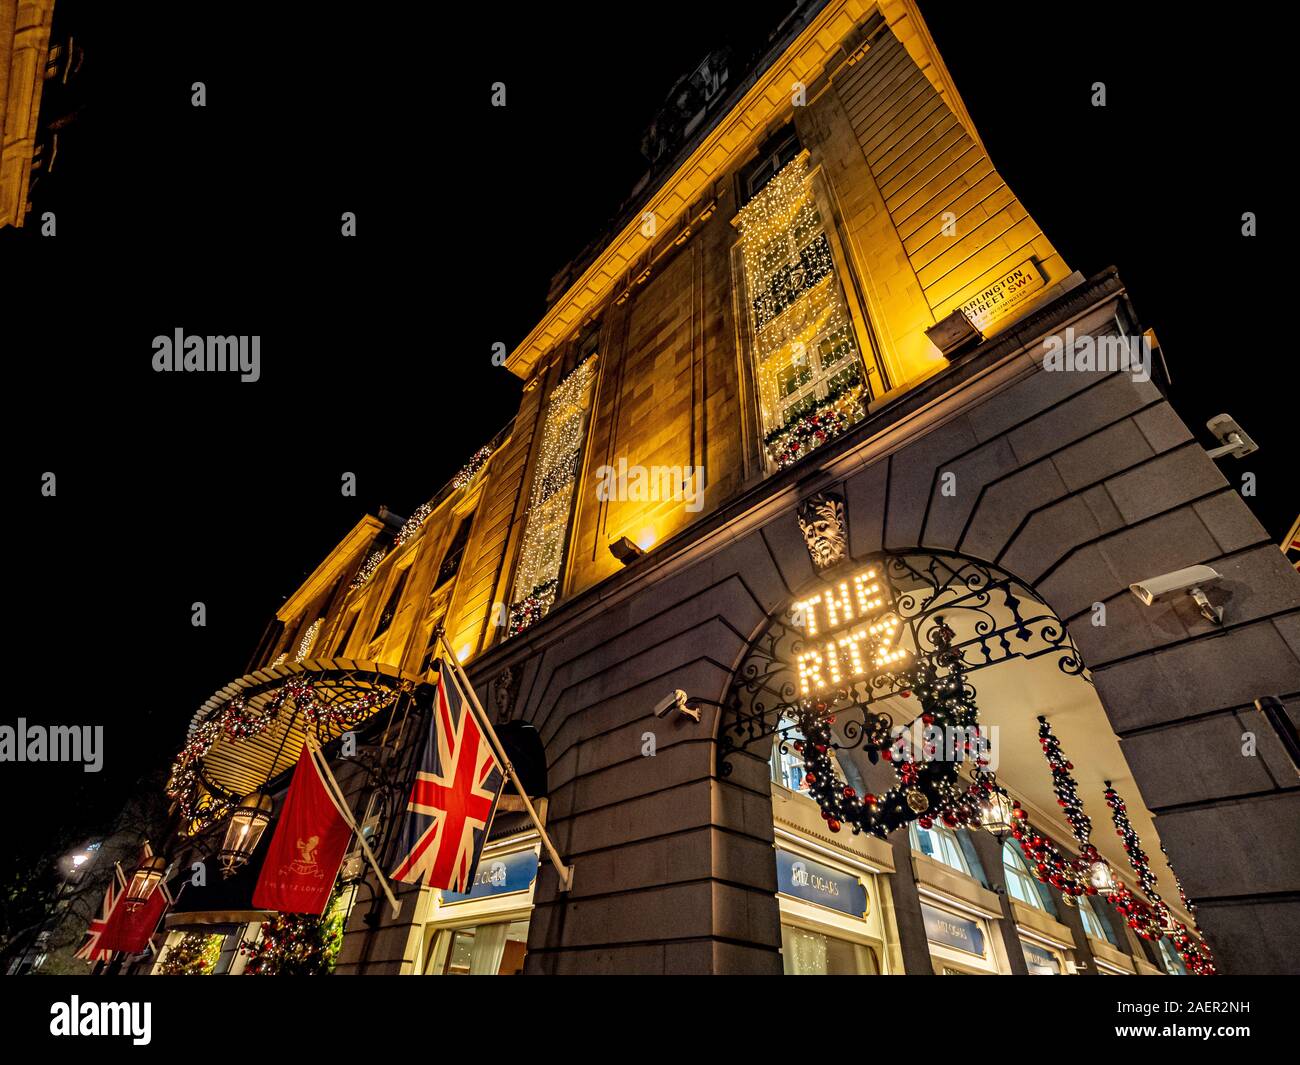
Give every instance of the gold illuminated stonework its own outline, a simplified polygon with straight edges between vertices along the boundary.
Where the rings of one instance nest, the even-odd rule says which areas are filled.
[[[55,0],[0,0],[0,225],[22,226],[26,218],[33,156],[35,149],[45,63]]]

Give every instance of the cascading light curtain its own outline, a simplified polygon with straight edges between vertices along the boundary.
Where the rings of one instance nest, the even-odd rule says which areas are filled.
[[[546,412],[517,571],[514,582],[507,635],[514,635],[543,617],[555,600],[566,543],[574,488],[584,437],[591,386],[594,380],[596,357],[592,356],[577,367],[553,390]]]
[[[817,209],[805,153],[790,162],[740,211],[737,221],[753,343],[753,354],[763,423],[764,441],[769,457],[779,467],[788,466],[864,417],[866,392],[862,361],[822,218]]]

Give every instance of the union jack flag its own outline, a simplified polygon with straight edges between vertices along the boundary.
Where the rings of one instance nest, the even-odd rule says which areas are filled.
[[[506,777],[472,712],[440,663],[430,728],[410,796],[399,842],[400,861],[391,875],[394,880],[467,893]]]
[[[86,931],[84,940],[74,957],[91,962],[111,961],[114,951],[99,948],[100,939],[122,894],[115,876],[107,885],[100,915],[92,920]]]

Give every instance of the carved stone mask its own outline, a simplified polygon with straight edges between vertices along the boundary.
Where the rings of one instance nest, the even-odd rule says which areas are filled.
[[[818,570],[825,569],[843,560],[847,551],[847,536],[845,504],[841,497],[828,493],[817,493],[801,502],[797,511],[798,523],[813,562]]]

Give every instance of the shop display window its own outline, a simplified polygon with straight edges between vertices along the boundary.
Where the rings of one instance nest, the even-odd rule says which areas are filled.
[[[529,923],[524,919],[519,921],[487,923],[481,925],[441,930],[434,944],[426,973],[444,975],[520,975],[523,971]]]
[[[879,971],[874,952],[870,947],[802,927],[782,924],[782,944],[783,966],[786,975],[876,975]]]

